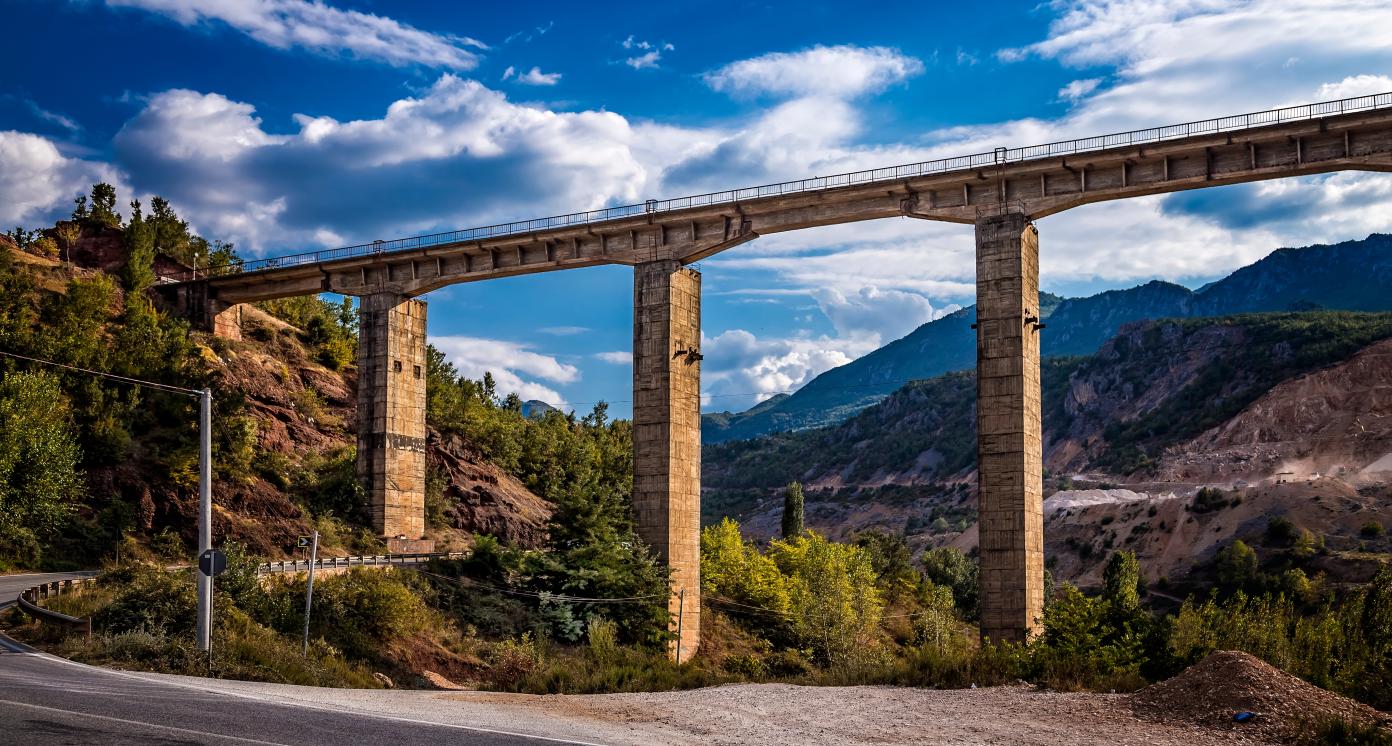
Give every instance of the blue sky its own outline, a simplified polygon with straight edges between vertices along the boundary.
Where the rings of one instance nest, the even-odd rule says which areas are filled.
[[[271,255],[1040,142],[1392,90],[1392,8],[1383,2],[1109,0],[920,8],[856,3],[664,4],[309,2],[302,0],[1,0],[10,62],[0,77],[0,224],[39,227],[68,212],[72,197],[96,179],[117,183],[123,197],[164,195],[204,236],[234,241],[245,255]],[[703,262],[706,410],[740,409],[864,354],[959,305],[973,302],[972,236],[967,226],[888,220],[765,237]],[[1347,173],[1090,206],[1041,220],[1042,280],[1045,289],[1074,296],[1164,278],[1195,287],[1282,246],[1330,242],[1392,229],[1392,179],[1384,175]],[[583,409],[603,398],[628,414],[632,271],[612,266],[456,286],[429,295],[431,338],[469,374],[492,369],[505,389]]]

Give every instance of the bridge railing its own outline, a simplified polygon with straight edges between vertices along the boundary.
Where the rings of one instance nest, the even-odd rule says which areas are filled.
[[[999,148],[988,152],[743,188],[641,203],[452,231],[248,261],[206,266],[173,275],[176,280],[250,273],[506,236],[594,223],[626,217],[667,212],[761,198],[903,179],[947,172],[1157,142],[1205,134],[1234,131],[1392,106],[1392,93],[1383,93],[1184,123],[1015,148]]]

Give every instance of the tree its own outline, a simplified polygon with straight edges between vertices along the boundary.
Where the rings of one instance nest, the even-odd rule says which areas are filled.
[[[19,372],[6,375],[0,381],[0,537],[0,550],[23,562],[37,562],[38,540],[57,531],[75,511],[84,493],[82,475],[79,468],[81,455],[71,418],[71,408],[56,379],[48,374]]]
[[[959,550],[952,547],[941,547],[924,552],[922,559],[925,575],[935,584],[946,586],[952,590],[955,604],[967,619],[975,619],[979,612],[979,565]]]
[[[88,219],[91,215],[88,206],[88,199],[86,195],[80,194],[74,200],[74,209],[70,218],[74,221],[79,221]]]
[[[91,192],[91,210],[89,214],[90,219],[111,227],[118,227],[121,222],[120,216],[115,212],[116,192],[112,185],[103,182],[93,185]]]
[[[156,279],[154,271],[155,247],[154,226],[142,217],[140,200],[133,200],[130,204],[132,211],[131,218],[124,234],[127,257],[126,265],[123,269],[123,279],[126,289],[132,295],[138,295],[154,284]]]
[[[782,536],[785,540],[793,538],[803,533],[805,528],[804,517],[804,495],[802,485],[798,482],[792,482],[787,487],[784,494],[784,503],[782,517]]]
[[[1103,597],[1113,614],[1118,617],[1130,615],[1140,608],[1140,570],[1139,563],[1134,553],[1130,551],[1114,552],[1104,570],[1104,584]]]
[[[1237,540],[1216,555],[1215,568],[1220,584],[1230,589],[1239,589],[1247,586],[1256,578],[1258,570],[1258,559],[1254,550],[1241,540]]]
[[[81,236],[81,232],[80,228],[76,222],[68,221],[60,223],[57,227],[56,232],[63,245],[64,261],[70,261],[70,257],[71,249],[74,247]]]

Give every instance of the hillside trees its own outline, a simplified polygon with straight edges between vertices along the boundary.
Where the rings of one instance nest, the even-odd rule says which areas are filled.
[[[42,541],[50,538],[76,510],[85,490],[79,466],[81,455],[72,421],[70,404],[54,377],[43,373],[20,372],[0,378],[0,564],[7,558],[31,565],[42,557]]]

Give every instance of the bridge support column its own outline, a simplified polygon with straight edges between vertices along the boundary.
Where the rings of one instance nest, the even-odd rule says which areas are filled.
[[[239,304],[230,304],[214,299],[209,299],[206,313],[209,320],[212,333],[217,337],[232,340],[242,340],[242,312],[243,306]]]
[[[670,607],[675,633],[679,627],[681,640],[672,642],[671,654],[684,661],[694,654],[699,644],[700,594],[700,274],[672,259],[638,264],[635,268],[633,439],[635,447],[633,500],[638,534],[672,570]]]
[[[368,494],[372,524],[393,551],[423,551],[426,462],[426,303],[389,292],[362,296],[359,310],[357,475]]]
[[[1021,641],[1040,632],[1043,607],[1043,576],[1042,461],[1038,279],[1038,232],[1024,214],[1010,213],[977,218],[976,227],[977,267],[977,391],[981,636],[994,641]]]

